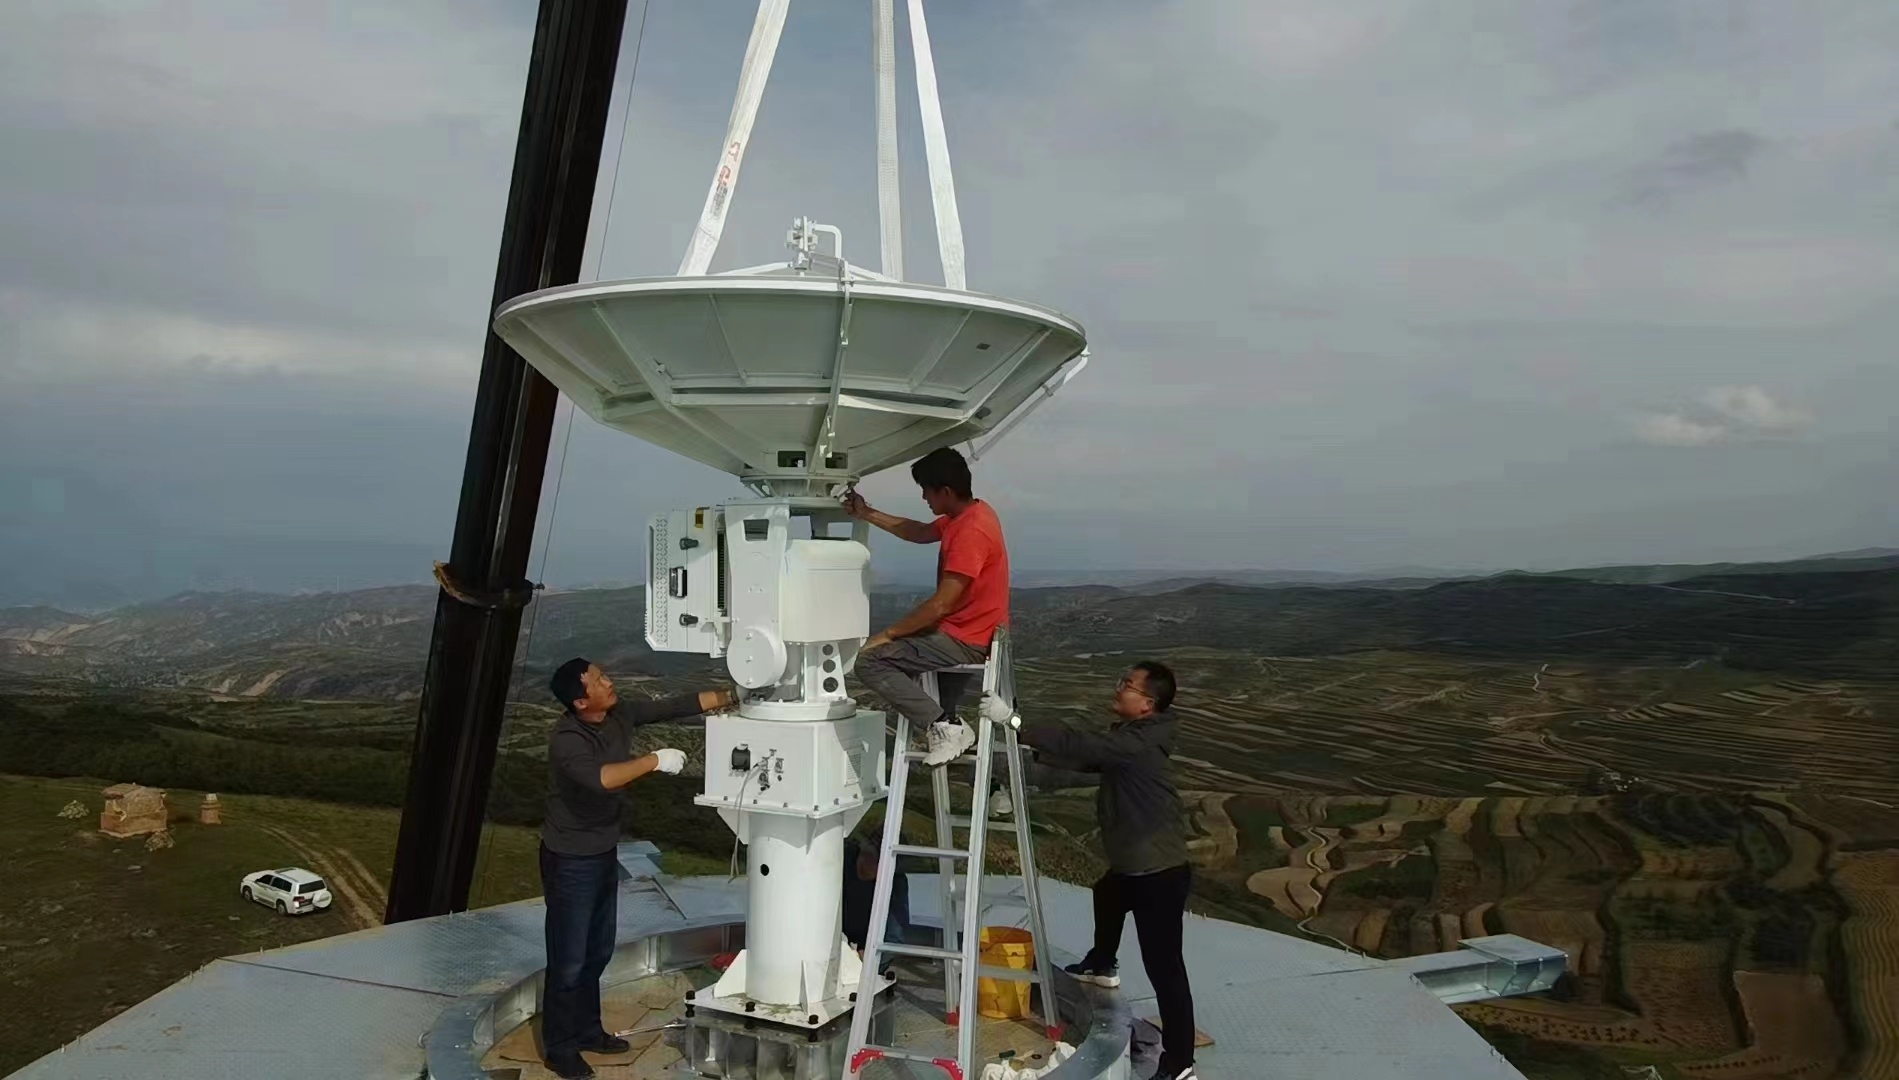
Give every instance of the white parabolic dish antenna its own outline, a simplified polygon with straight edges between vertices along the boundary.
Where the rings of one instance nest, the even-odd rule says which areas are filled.
[[[1085,332],[1075,321],[1044,307],[963,291],[867,278],[863,271],[792,273],[778,272],[666,278],[577,285],[536,292],[505,304],[496,317],[496,331],[593,419],[783,495],[805,493],[883,470],[940,446],[976,441],[1057,387],[1085,346]]]
[[[802,218],[791,227],[792,260],[717,274],[706,273],[723,232],[790,0],[761,0],[724,143],[700,218],[676,277],[592,283],[553,288],[514,298],[496,312],[494,331],[590,416],[602,423],[744,479],[757,493],[771,497],[821,495],[942,446],[970,442],[975,458],[1086,364],[1086,334],[1077,322],[1051,309],[967,290],[960,218],[921,0],[908,4],[920,114],[944,286],[905,282],[897,161],[895,51],[891,0],[873,4],[881,273],[847,263],[840,230]],[[832,252],[819,252],[819,236],[832,237]]]

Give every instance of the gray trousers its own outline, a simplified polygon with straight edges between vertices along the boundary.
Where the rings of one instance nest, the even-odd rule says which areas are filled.
[[[933,722],[953,715],[974,674],[954,673],[943,670],[964,664],[981,664],[988,658],[985,650],[957,641],[937,629],[929,632],[898,639],[873,651],[860,652],[855,663],[856,678],[863,686],[878,693],[906,718],[919,735]],[[918,680],[920,673],[936,671],[941,704],[931,700]]]

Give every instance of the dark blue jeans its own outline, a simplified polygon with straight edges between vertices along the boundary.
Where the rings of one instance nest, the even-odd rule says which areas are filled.
[[[546,905],[546,965],[541,1006],[543,1057],[570,1056],[603,1040],[607,1036],[601,1020],[600,979],[612,955],[616,936],[618,870],[613,850],[593,856],[562,855],[542,846],[538,855]]]

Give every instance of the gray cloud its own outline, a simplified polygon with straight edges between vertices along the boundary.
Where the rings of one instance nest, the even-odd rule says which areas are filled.
[[[1743,179],[1754,161],[1767,147],[1767,141],[1753,132],[1734,129],[1694,134],[1671,145],[1655,160],[1638,167],[1631,179],[1628,198],[1635,203],[1652,205],[1667,204],[1677,195]]]
[[[1642,418],[1637,427],[1638,436],[1643,441],[1656,446],[1697,447],[1713,445],[1727,437],[1728,429],[1719,422],[1696,418],[1680,412],[1650,413]]]
[[[1805,409],[1781,401],[1760,386],[1718,386],[1702,394],[1696,408],[1644,414],[1637,422],[1637,435],[1643,441],[1657,446],[1704,447],[1736,439],[1773,439],[1799,435],[1813,423],[1814,417]]]
[[[1286,1],[936,5],[931,15],[975,287],[1067,309],[1091,328],[1096,364],[979,467],[1034,566],[1070,562],[1344,566],[1696,557],[1727,545],[1732,519],[1702,508],[1775,474],[1806,510],[1752,526],[1762,549],[1891,542],[1892,520],[1866,507],[1896,455],[1884,406],[1899,389],[1888,343],[1899,336],[1899,141],[1892,126],[1899,8],[1867,0],[1814,13],[1764,0],[1705,9],[1603,0],[1558,6],[1479,0],[1341,8]],[[43,492],[56,474],[207,533],[317,534],[399,544],[446,544],[531,32],[527,6],[430,2],[322,15],[230,4],[175,10],[99,3],[0,9],[0,395],[17,419],[0,478]],[[842,226],[860,259],[876,248],[866,18],[815,6],[794,11],[716,268],[780,258],[784,224],[804,213]],[[627,124],[610,225],[596,211],[596,258],[606,277],[670,274],[705,191],[750,19],[664,2],[652,7]],[[734,490],[730,481],[582,422],[575,433],[549,573],[571,581],[619,576],[647,513]],[[913,100],[904,102],[906,234],[912,276],[936,273]],[[1758,400],[1703,401],[1709,387],[1757,387],[1820,418],[1799,440],[1734,438]],[[1670,455],[1641,445],[1644,415],[1652,441],[1695,442],[1712,425],[1720,453]],[[867,482],[874,499],[914,506],[901,475]]]

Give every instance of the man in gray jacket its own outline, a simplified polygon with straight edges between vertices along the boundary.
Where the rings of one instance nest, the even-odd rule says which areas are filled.
[[[1016,728],[1021,742],[1038,753],[1028,775],[1036,787],[1097,786],[1097,817],[1110,870],[1093,885],[1095,941],[1084,960],[1064,970],[1079,980],[1111,988],[1120,986],[1117,955],[1128,913],[1133,915],[1145,969],[1156,995],[1162,1026],[1162,1054],[1155,1080],[1193,1080],[1195,1035],[1192,998],[1182,950],[1184,913],[1191,886],[1183,808],[1172,774],[1171,754],[1178,724],[1169,710],[1175,693],[1175,676],[1163,662],[1145,660],[1132,666],[1118,683],[1111,708],[1119,718],[1104,731],[1078,731],[1055,723],[1023,721],[1009,703],[985,694],[984,718]]]
[[[704,714],[736,705],[735,691],[708,690],[661,699],[621,701],[609,676],[584,657],[563,664],[553,675],[549,688],[566,709],[549,734],[550,783],[539,857],[545,900],[546,965],[541,1006],[543,1060],[562,1080],[586,1080],[596,1074],[581,1052],[625,1053],[631,1044],[605,1031],[600,1012],[600,978],[612,955],[616,938],[617,844],[620,839],[626,788],[654,772],[679,773],[687,758],[679,749],[664,748],[636,757],[630,753],[634,730],[647,724],[701,720]]]

